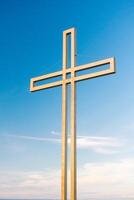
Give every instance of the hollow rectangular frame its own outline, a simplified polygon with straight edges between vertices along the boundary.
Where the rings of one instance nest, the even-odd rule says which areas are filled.
[[[30,91],[33,92],[39,90],[50,88],[62,85],[63,84],[63,80],[58,81],[46,84],[36,86],[38,85],[35,84],[39,81],[41,81],[46,80],[50,78],[54,78],[62,75],[63,78],[63,73],[69,74],[68,73],[81,71],[87,69],[98,67],[102,66],[103,65],[109,64],[111,66],[107,69],[103,70],[92,73],[89,73],[85,75],[76,76],[73,78],[67,78],[66,77],[65,81],[67,84],[71,83],[71,80],[74,79],[75,83],[76,82],[80,81],[97,77],[105,75],[109,75],[110,74],[115,73],[116,69],[115,68],[115,61],[114,57],[106,59],[99,61],[98,61],[83,65],[74,67],[75,68],[69,68],[64,70],[60,71],[53,73],[52,73],[45,75],[39,76],[31,79],[30,82]]]

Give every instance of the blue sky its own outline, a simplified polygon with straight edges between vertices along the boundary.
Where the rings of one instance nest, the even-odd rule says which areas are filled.
[[[117,69],[117,73],[106,77],[102,77],[81,82],[77,84],[77,139],[78,155],[77,159],[78,163],[78,195],[79,199],[107,199],[111,200],[123,199],[127,200],[134,197],[133,185],[134,183],[134,158],[133,137],[134,129],[134,95],[133,91],[134,57],[134,0],[100,0],[71,1],[25,0],[8,0],[4,1],[0,0],[0,23],[1,27],[0,36],[0,145],[0,198],[59,198],[60,192],[61,128],[61,88],[56,88],[42,91],[35,93],[30,93],[29,88],[29,79],[33,77],[57,71],[62,69],[62,32],[67,29],[73,27],[77,28],[77,65],[85,64],[110,57],[115,56]]]

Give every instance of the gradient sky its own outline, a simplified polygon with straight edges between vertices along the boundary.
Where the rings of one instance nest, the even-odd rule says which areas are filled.
[[[81,82],[77,84],[77,144],[78,154],[77,158],[78,164],[78,200],[85,200],[93,199],[102,200],[125,200],[134,199],[134,145],[134,83],[133,79],[134,75],[134,0],[87,0],[83,1],[79,0],[70,0],[66,1],[54,0],[11,0],[0,0],[0,198],[44,198],[57,199],[60,195],[60,178],[61,144],[61,87],[42,91],[35,93],[30,93],[29,88],[29,79],[33,77],[61,70],[62,66],[62,31],[72,27],[77,28],[77,65],[88,63],[114,56],[116,59],[117,73],[106,77],[102,77]]]

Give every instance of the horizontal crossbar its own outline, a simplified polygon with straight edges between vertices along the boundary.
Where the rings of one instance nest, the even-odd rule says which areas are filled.
[[[67,78],[64,80],[56,81],[51,83],[47,83],[42,85],[36,85],[37,82],[40,81],[46,80],[50,78],[54,78],[63,75],[63,71],[59,71],[54,73],[52,73],[45,75],[39,76],[31,79],[30,82],[30,91],[32,92],[44,89],[55,87],[59,86],[63,84],[63,82],[67,84],[68,84],[73,80],[77,82],[78,81],[80,81],[93,78],[110,74],[115,73],[115,59],[113,58],[109,58],[107,59],[103,59],[105,60],[98,61],[83,65],[74,67],[75,68],[70,68],[66,69],[66,74],[73,72],[76,72],[92,68],[97,67],[99,67],[103,65],[110,64],[110,67],[107,69],[91,73],[82,75],[76,76],[72,78]]]

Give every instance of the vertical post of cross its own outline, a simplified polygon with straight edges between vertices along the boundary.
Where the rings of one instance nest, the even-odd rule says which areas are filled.
[[[67,84],[66,80],[67,72],[66,73],[68,62],[68,46],[67,42],[69,33],[71,36],[71,83],[71,114],[70,118],[71,122],[71,194],[70,199],[72,200],[76,200],[76,153],[76,114],[75,95],[75,78],[74,80],[75,74],[74,68],[75,66],[75,50],[76,52],[75,43],[75,31],[74,27],[63,32],[63,75],[62,94],[62,173],[61,188],[61,192],[62,200],[67,200]]]
[[[66,77],[67,59],[67,36],[65,30],[63,33],[63,69],[62,78],[63,82],[62,87],[62,150],[61,173],[61,200],[67,200],[67,92]]]
[[[76,162],[76,96],[75,79],[75,73],[74,69],[76,64],[76,49],[75,34],[75,30],[73,27],[71,30],[71,118],[70,116],[71,120],[71,195],[70,199],[72,200],[76,200],[77,196],[77,179]]]

